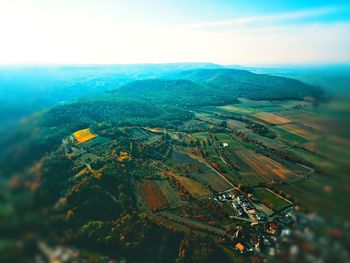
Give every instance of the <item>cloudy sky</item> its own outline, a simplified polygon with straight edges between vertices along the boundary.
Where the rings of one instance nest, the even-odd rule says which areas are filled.
[[[350,63],[350,2],[341,0],[325,1],[272,0],[268,1],[250,0],[125,0],[0,0],[0,64],[95,64],[190,62],[213,62],[223,64],[235,64],[250,65],[273,64],[329,63]]]

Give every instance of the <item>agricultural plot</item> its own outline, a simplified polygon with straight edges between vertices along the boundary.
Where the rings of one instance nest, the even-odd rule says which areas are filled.
[[[208,137],[208,133],[206,132],[197,132],[199,133],[194,133],[191,135],[199,139],[200,140],[205,141]]]
[[[274,211],[278,211],[286,207],[291,204],[291,203],[284,199],[280,197],[271,191],[266,188],[260,187],[256,187],[258,188],[254,188],[255,195],[260,199],[262,203],[273,209]]]
[[[81,148],[89,150],[94,147],[96,146],[110,142],[111,142],[111,140],[107,138],[101,136],[97,136],[92,140],[90,140],[85,142],[81,144],[79,144],[79,148]]]
[[[340,217],[347,220],[350,216],[350,210],[344,208],[349,206],[349,199],[344,197],[348,193],[346,189],[342,189],[337,185],[337,189],[330,192],[328,188],[325,184],[320,184],[319,177],[314,179],[312,178],[294,184],[282,185],[278,186],[278,188],[287,194],[293,196],[298,202],[303,204],[307,208],[319,211],[325,215],[331,214],[335,217]]]
[[[184,177],[179,177],[183,182],[183,183],[188,185],[189,187],[192,182],[193,186],[198,188],[197,184],[203,185],[202,188],[207,189],[206,185],[210,185],[214,190],[220,192],[229,189],[231,186],[214,171],[204,164],[199,161],[192,158],[183,153],[177,152],[179,151],[174,151],[171,156],[171,160],[177,163],[182,163],[189,164],[193,169],[186,171],[181,171],[188,174],[194,177],[197,181],[191,182],[192,179]],[[194,195],[201,195],[202,197],[201,191],[195,191]],[[184,186],[191,194],[191,191],[184,185]],[[179,168],[181,169],[181,165]]]
[[[208,185],[210,185],[215,191],[220,192],[224,191],[230,188],[231,188],[231,186],[215,172],[211,170],[208,170],[201,173],[197,173],[191,174],[193,176],[200,182],[203,184]]]
[[[232,130],[235,130],[245,128],[247,125],[243,122],[231,119],[228,119],[227,122],[227,127]]]
[[[250,108],[240,107],[239,107],[232,105],[228,105],[224,106],[216,107],[219,109],[228,112],[240,114],[250,114],[254,112],[255,110]]]
[[[278,149],[285,147],[286,147],[286,144],[281,141],[280,141],[277,139],[273,139],[266,137],[260,135],[253,132],[252,130],[248,129],[241,129],[238,131],[242,132],[250,137],[255,140],[262,143],[267,146],[271,148]]]
[[[284,100],[286,101],[277,102],[278,105],[284,108],[289,109],[311,109],[311,107],[313,107],[311,102],[307,101],[293,100]]]
[[[258,112],[251,115],[252,116],[265,123],[275,125],[290,123],[292,121],[287,118],[279,116],[278,115],[266,112]]]
[[[159,184],[158,181],[149,180],[145,180],[137,183],[139,191],[139,194],[143,203],[151,210],[156,209],[161,209],[167,207],[168,203],[168,202],[167,198]]]
[[[88,129],[84,129],[74,132],[73,135],[79,144],[86,142],[96,137],[97,136],[93,134],[89,131],[91,130],[87,128]]]
[[[147,132],[143,129],[137,128],[138,127],[133,127],[131,128],[125,128],[124,131],[126,133],[132,137],[135,138],[143,138],[148,137],[149,133]]]
[[[280,128],[285,130],[291,133],[295,134],[304,138],[307,140],[314,140],[319,138],[320,137],[320,133],[318,131],[308,127],[303,127],[303,126],[299,124],[291,123],[292,124],[287,124],[279,126]]]
[[[205,196],[211,195],[212,193],[209,189],[200,183],[191,178],[183,176],[176,175],[176,178],[181,184],[193,197],[198,198]]]
[[[292,147],[287,150],[287,151],[292,153],[301,158],[311,163],[317,167],[322,169],[323,170],[335,170],[337,169],[337,165],[334,162],[330,161],[323,157],[306,150],[300,148]]]
[[[349,166],[349,161],[350,157],[349,146],[344,140],[342,141],[331,139],[326,138],[328,139],[322,139],[304,144],[303,147],[308,150],[324,157],[330,160]]]
[[[277,162],[261,154],[258,154],[253,151],[249,150],[239,150],[234,152],[255,171],[255,172],[264,177],[269,181],[275,180],[280,181],[294,180],[297,176],[295,173],[287,169]]]
[[[328,131],[327,130],[329,126],[323,117],[314,113],[308,112],[308,111],[288,110],[289,111],[278,112],[279,115],[289,119],[295,122],[301,123],[306,126],[322,132]]]
[[[150,143],[154,142],[158,137],[159,139],[159,133],[151,130],[158,130],[156,129],[146,128],[130,127],[128,128],[124,128],[123,131],[130,136],[130,137],[139,139],[147,142]]]
[[[196,117],[196,118],[204,122],[211,123],[211,124],[218,125],[224,122],[224,120],[217,118],[213,117],[211,114],[205,113],[197,113],[197,111],[195,115]]]
[[[187,154],[174,150],[171,155],[169,161],[170,161],[175,164],[188,164],[194,166],[199,169],[202,170],[206,170],[209,168],[204,164],[203,164],[196,160],[188,156]]]
[[[252,171],[251,167],[240,158],[235,152],[230,149],[225,148],[223,151],[224,155],[225,153],[225,158],[231,163],[232,163],[236,164],[240,171],[241,170],[248,171]]]
[[[231,168],[229,168],[227,164],[218,156],[216,152],[212,146],[206,148],[207,153],[210,158],[209,162],[210,161],[214,161],[218,167],[220,171],[221,171],[226,175],[231,175],[233,174]],[[226,147],[225,149],[227,149]]]
[[[270,126],[270,129],[274,131],[278,134],[279,139],[294,145],[306,143],[308,141],[305,138],[298,135],[294,133],[292,133],[282,128],[282,126]]]
[[[284,109],[280,106],[274,101],[259,100],[259,101],[242,98],[237,99],[240,101],[239,107],[248,108],[249,108],[260,111],[268,111],[266,112],[273,111],[278,111]]]
[[[226,190],[230,188],[230,185],[223,179],[214,171],[210,168],[204,164],[182,153],[174,151],[173,155],[172,156],[173,160],[180,160],[185,163],[190,165],[194,168],[189,171],[187,171],[187,173],[195,178],[198,182],[195,181],[194,185],[199,182],[199,183],[203,185],[204,189],[205,188],[207,187],[204,185],[209,185],[216,191],[220,192]],[[184,179],[188,181],[183,183],[189,185],[191,180]],[[185,185],[183,186],[187,189]],[[191,192],[191,190],[187,191]]]
[[[241,171],[243,172],[239,172],[240,178],[246,182],[249,186],[255,186],[261,183],[262,183],[266,182],[265,178],[259,175],[253,171]]]
[[[170,185],[168,181],[164,181],[164,180],[158,182],[159,186],[164,194],[165,194],[169,205],[171,206],[176,205],[182,202],[178,194]]]

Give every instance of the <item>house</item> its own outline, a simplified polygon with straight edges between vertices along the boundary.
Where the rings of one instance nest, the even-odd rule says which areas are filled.
[[[222,144],[223,147],[228,147],[229,145],[229,144],[225,142],[223,143]]]
[[[235,249],[241,253],[241,254],[244,253],[245,248],[243,244],[239,242],[239,243],[236,244]]]
[[[270,235],[274,235],[278,229],[279,227],[277,223],[273,222],[269,224],[269,230],[268,228],[267,233],[272,234]]]
[[[132,159],[127,152],[121,151],[119,156],[118,159],[121,163],[122,162],[126,160],[130,161]]]

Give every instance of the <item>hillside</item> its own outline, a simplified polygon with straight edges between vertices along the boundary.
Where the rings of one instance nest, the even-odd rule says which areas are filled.
[[[112,90],[131,82],[137,80],[153,78],[162,78],[170,74],[174,74],[186,70],[190,70],[200,68],[217,68],[221,66],[210,63],[170,63],[168,64],[148,64],[104,65],[79,65],[71,66],[67,65],[46,67],[42,66],[0,67],[0,117],[2,121],[0,124],[0,129],[25,117],[29,116],[33,112],[58,105],[64,102],[68,102],[90,94],[100,93],[107,90]]]
[[[251,99],[262,100],[303,99],[306,97],[313,97],[318,99],[322,97],[323,93],[322,89],[304,83],[290,78],[272,76],[264,74],[255,74],[245,70],[223,69],[198,69],[185,71],[178,74],[175,74],[171,77],[178,79],[185,79],[216,89],[224,90],[226,93],[236,97],[242,97]]]
[[[3,152],[1,161],[12,163],[6,167],[15,167],[18,160],[23,163],[27,163],[49,150],[61,140],[66,133],[71,133],[76,130],[91,126],[100,122],[107,122],[117,126],[128,125],[126,124],[165,127],[175,129],[182,123],[190,120],[195,116],[188,110],[206,106],[215,106],[238,103],[236,97],[242,97],[260,99],[276,99],[281,100],[289,98],[303,98],[307,96],[317,96],[318,89],[300,82],[285,78],[254,74],[247,71],[220,69],[203,69],[180,72],[178,76],[194,80],[174,80],[154,79],[134,81],[116,89],[89,95],[71,102],[65,103],[45,111],[33,119],[29,119],[30,124],[19,128],[14,128],[12,133],[3,137],[4,139],[0,143],[7,152]],[[17,148],[8,150],[9,142],[18,141]],[[27,150],[35,148],[30,158],[27,157]],[[27,134],[36,128],[36,132],[28,138]],[[270,81],[280,88],[271,87]],[[16,151],[17,158],[13,158],[13,151]]]
[[[187,106],[214,105],[226,104],[236,102],[235,98],[222,90],[218,90],[198,84],[188,80],[167,80],[155,79],[153,80],[141,80],[130,83],[111,93],[116,96],[145,100],[152,103],[156,103],[189,107]]]

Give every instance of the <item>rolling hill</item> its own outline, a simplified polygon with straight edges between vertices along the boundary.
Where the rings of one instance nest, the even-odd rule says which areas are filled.
[[[215,89],[224,90],[226,93],[236,97],[241,97],[258,100],[272,100],[295,99],[303,99],[306,97],[313,97],[317,99],[322,98],[323,94],[322,89],[317,87],[306,84],[300,81],[288,78],[274,76],[263,74],[255,74],[246,70],[224,69],[197,69],[193,70],[184,71],[178,74],[174,74],[171,78],[180,79],[186,79],[205,86]]]

